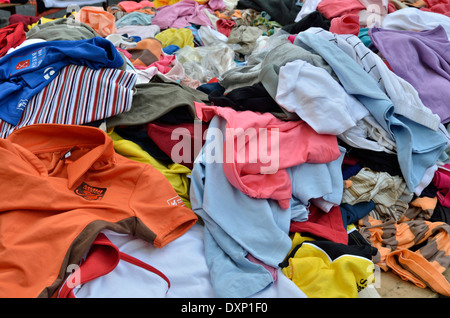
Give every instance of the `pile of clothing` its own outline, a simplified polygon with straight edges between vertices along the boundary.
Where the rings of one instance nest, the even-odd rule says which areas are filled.
[[[146,0],[117,2],[105,8],[85,5],[59,18],[37,18],[14,14],[0,33],[0,199],[0,297],[166,297],[211,298],[278,297],[289,298],[362,297],[380,281],[376,270],[391,271],[415,286],[449,297],[450,285],[444,274],[450,264],[450,134],[450,7],[448,1],[370,0]]]

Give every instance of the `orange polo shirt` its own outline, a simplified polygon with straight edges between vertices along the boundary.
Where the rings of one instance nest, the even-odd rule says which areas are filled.
[[[136,236],[151,242],[155,247],[162,247],[183,234],[197,221],[197,216],[186,207],[164,175],[150,165],[128,159],[114,152],[112,139],[100,129],[87,126],[48,124],[26,126],[14,132],[5,139],[0,139],[0,243],[0,297],[51,297],[68,274],[68,269],[73,264],[78,264],[99,232],[105,229]]]

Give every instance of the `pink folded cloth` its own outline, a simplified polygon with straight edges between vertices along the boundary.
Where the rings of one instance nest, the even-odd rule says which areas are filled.
[[[203,103],[194,102],[197,117],[204,122],[208,122],[216,115],[224,118],[227,122],[223,145],[223,170],[229,182],[236,188],[250,197],[276,200],[282,209],[288,209],[292,195],[292,186],[289,174],[286,169],[306,162],[313,163],[326,163],[336,160],[340,155],[336,135],[319,134],[315,131],[304,121],[284,121],[277,118],[272,113],[261,113],[250,111],[237,111],[229,107],[209,106]]]
[[[138,2],[132,1],[123,1],[119,2],[119,6],[124,10],[129,13],[146,7],[154,7],[154,3],[147,0],[145,0],[143,1]]]
[[[237,23],[233,20],[229,19],[220,19],[216,21],[217,30],[228,37],[230,34],[232,29],[236,24]]]
[[[357,14],[359,11],[367,9],[359,0],[338,0],[340,1],[332,0],[322,0],[317,6],[317,10],[324,15],[327,19],[331,19],[336,17],[340,17],[346,14]]]
[[[450,169],[450,164],[446,164],[442,166],[445,169],[438,169],[435,173],[432,183],[436,186],[438,190],[437,195],[438,199],[442,206],[446,207],[450,207],[450,171],[446,169]]]
[[[340,34],[352,34],[358,36],[360,30],[359,17],[357,14],[347,14],[340,17],[336,17],[331,20],[330,27],[329,31],[333,33]]]
[[[209,6],[200,4],[193,0],[184,0],[171,5],[165,6],[157,8],[157,12],[152,21],[152,25],[158,25],[161,29],[161,30],[169,28],[183,28],[189,26],[190,24],[203,25],[214,27],[211,21],[204,11],[204,10],[208,10],[213,13]]]

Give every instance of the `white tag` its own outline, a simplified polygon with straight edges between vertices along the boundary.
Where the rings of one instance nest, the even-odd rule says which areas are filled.
[[[71,156],[71,151],[75,149],[78,146],[74,146],[71,148],[60,157],[60,160],[65,159],[66,159]]]

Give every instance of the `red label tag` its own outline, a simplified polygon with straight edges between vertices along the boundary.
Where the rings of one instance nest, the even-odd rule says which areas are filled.
[[[24,60],[26,61],[22,61],[18,63],[17,64],[15,67],[16,70],[20,70],[29,66],[30,66],[30,60]]]

